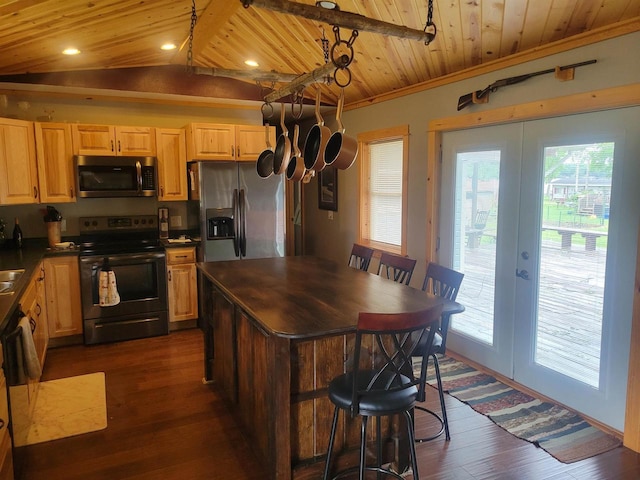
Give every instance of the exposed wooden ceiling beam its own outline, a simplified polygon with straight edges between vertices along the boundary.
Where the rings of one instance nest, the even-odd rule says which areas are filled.
[[[275,91],[265,96],[265,102],[270,103],[300,90],[304,89],[304,87],[312,83],[325,83],[326,77],[334,72],[336,68],[332,62],[329,62],[309,73],[301,75],[286,86]]]
[[[323,22],[328,24],[360,31],[366,31],[387,36],[392,36],[405,39],[418,40],[428,43],[433,40],[434,34],[402,26],[368,18],[358,14],[336,10],[330,10],[310,5],[293,2],[286,0],[239,0],[245,7],[252,6],[266,9],[281,13],[303,17],[310,20]]]
[[[194,73],[200,75],[207,75],[217,77],[225,77],[232,78],[255,81],[274,82],[290,82],[300,76],[297,74],[288,74],[276,72],[269,72],[253,70],[234,70],[218,68],[194,67]]]
[[[193,60],[200,55],[202,51],[206,49],[209,42],[237,11],[241,7],[238,3],[229,1],[212,0],[198,18],[193,32],[192,53]],[[187,57],[189,38],[187,37],[182,44],[179,51],[173,56],[172,63],[177,64],[185,64]],[[185,18],[185,25],[190,27],[190,19]]]

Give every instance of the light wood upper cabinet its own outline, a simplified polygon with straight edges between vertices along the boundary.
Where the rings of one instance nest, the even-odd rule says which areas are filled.
[[[102,125],[74,124],[72,128],[73,140],[73,151],[75,155],[134,156],[156,156],[155,129],[151,127],[135,127]]]
[[[155,134],[158,165],[158,176],[159,180],[158,199],[164,201],[182,201],[188,199],[186,148],[185,129],[176,129],[156,128]]]
[[[35,123],[36,148],[40,197],[41,203],[67,203],[76,201],[75,190],[75,179],[73,165],[73,157],[71,125],[59,123]]]
[[[83,330],[81,306],[79,269],[77,256],[70,255],[45,258],[44,262],[45,276],[45,285],[47,304],[47,311],[49,331],[49,336],[53,338],[71,335],[81,335]]]
[[[198,318],[198,301],[197,274],[195,262],[195,247],[188,247],[186,248],[171,248],[167,249],[167,271],[169,318],[170,322],[174,322]]]
[[[151,127],[137,127],[115,126],[116,133],[117,155],[148,156],[156,156],[155,129]]]
[[[243,125],[235,127],[236,139],[236,159],[240,161],[251,161],[255,162],[263,151],[267,148],[266,135],[266,131],[264,126],[256,126]],[[275,136],[275,127],[269,127],[269,140],[272,147],[275,148],[276,141]]]
[[[39,202],[39,198],[35,146],[35,140],[33,122],[2,118],[0,122],[0,204],[4,205],[11,204],[30,204]]]
[[[247,161],[256,161],[262,151],[266,149],[266,132],[264,126],[192,123],[187,126],[187,154],[188,160],[224,160]],[[275,127],[269,127],[270,144],[275,147]]]

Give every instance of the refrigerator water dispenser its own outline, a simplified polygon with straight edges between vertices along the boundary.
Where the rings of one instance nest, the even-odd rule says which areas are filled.
[[[233,238],[235,235],[234,226],[233,209],[206,209],[207,217],[207,239]]]

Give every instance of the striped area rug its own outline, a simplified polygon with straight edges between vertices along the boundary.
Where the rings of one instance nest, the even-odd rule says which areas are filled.
[[[621,445],[621,441],[592,426],[577,414],[555,404],[546,402],[514,389],[500,382],[491,376],[480,372],[465,364],[449,357],[444,357],[439,361],[444,390],[452,396],[469,405],[476,411],[486,416],[508,432],[541,448],[563,463],[572,463],[608,451]],[[432,386],[436,385],[435,375],[430,365],[428,381]]]

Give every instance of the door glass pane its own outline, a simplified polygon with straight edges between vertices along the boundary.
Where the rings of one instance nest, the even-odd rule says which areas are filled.
[[[537,363],[595,387],[599,385],[599,372],[608,230],[614,143],[596,143],[583,145],[551,146],[544,149],[544,189],[542,197],[542,215],[539,287],[537,314],[535,359]]]
[[[500,150],[457,153],[456,168],[454,255],[454,268],[466,274],[457,298],[465,307],[465,313],[452,317],[450,328],[484,343],[492,345],[494,340],[494,302],[498,208],[500,165]]]

